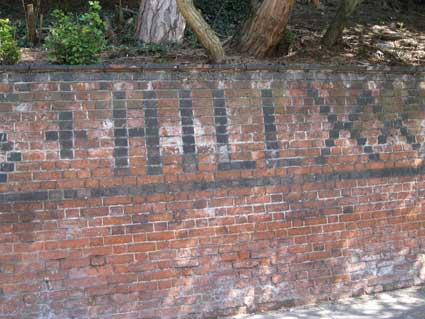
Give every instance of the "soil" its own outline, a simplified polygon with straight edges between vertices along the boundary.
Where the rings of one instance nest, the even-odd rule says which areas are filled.
[[[412,10],[405,12],[383,7],[380,0],[365,1],[351,18],[348,26],[344,32],[343,41],[330,50],[326,50],[320,46],[321,37],[327,25],[334,15],[339,1],[335,0],[322,0],[320,7],[315,7],[306,0],[297,2],[286,36],[291,41],[286,55],[280,54],[266,60],[257,60],[250,57],[242,56],[226,46],[227,58],[226,63],[279,63],[283,64],[304,63],[350,65],[425,65],[425,5],[418,5]],[[148,62],[161,63],[208,63],[207,53],[201,48],[194,45],[192,41],[187,40],[182,45],[171,48],[163,52],[141,54],[139,50],[133,48],[112,47],[103,54],[103,63],[135,64]],[[53,63],[47,59],[47,52],[42,49],[24,49],[22,63]]]

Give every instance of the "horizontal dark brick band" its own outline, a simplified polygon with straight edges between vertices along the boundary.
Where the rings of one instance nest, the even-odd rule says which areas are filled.
[[[158,193],[173,193],[232,188],[301,184],[308,183],[336,181],[371,178],[380,178],[405,177],[425,174],[425,164],[424,166],[391,168],[347,171],[322,174],[308,174],[258,177],[235,179],[226,179],[214,181],[199,181],[179,183],[158,183],[133,186],[124,185],[120,186],[74,190],[69,189],[61,191],[56,190],[52,191],[42,191],[0,194],[0,202],[10,202],[33,201],[53,199],[55,200],[77,198],[86,198],[88,194],[92,197],[125,196],[137,196],[150,195]]]
[[[33,192],[26,192],[12,193],[0,194],[0,202],[13,202],[30,201],[34,201],[47,200],[48,198],[48,191],[35,191]]]

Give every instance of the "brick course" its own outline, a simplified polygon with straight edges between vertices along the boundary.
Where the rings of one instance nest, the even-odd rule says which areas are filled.
[[[138,318],[207,318],[287,307],[423,284],[425,280],[425,214],[423,206],[425,190],[425,68],[337,68],[314,66],[205,66],[146,65],[142,66],[101,66],[89,67],[35,66],[2,67],[0,75],[0,293],[0,319],[59,318],[121,319]]]

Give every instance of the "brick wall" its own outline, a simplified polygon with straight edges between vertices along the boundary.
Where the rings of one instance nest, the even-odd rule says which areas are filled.
[[[149,65],[143,68],[118,66],[85,68],[43,67],[3,67],[0,82],[0,318],[98,319],[159,318],[205,318],[285,307],[422,284],[425,280],[425,215],[423,206],[425,190],[425,69],[331,68],[305,67],[243,66],[198,67]]]

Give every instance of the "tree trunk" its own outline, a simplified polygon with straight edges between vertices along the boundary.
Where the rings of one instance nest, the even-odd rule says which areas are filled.
[[[343,31],[346,26],[348,18],[352,15],[356,8],[364,0],[341,0],[341,3],[334,18],[331,23],[322,39],[322,44],[329,48],[342,39],[342,35]]]
[[[34,8],[33,4],[28,4],[26,7],[27,16],[28,34],[28,41],[34,46],[36,43],[36,25]]]
[[[210,58],[213,62],[218,63],[223,61],[225,56],[225,52],[219,39],[215,33],[208,24],[203,18],[201,14],[195,7],[192,0],[176,0],[181,13],[184,17],[189,25],[196,34],[198,39],[203,46],[208,52]]]
[[[176,0],[141,0],[136,30],[136,37],[141,40],[147,43],[155,43],[159,44],[170,43],[181,43],[183,40],[186,23],[183,17],[179,12],[177,5]]]
[[[295,0],[264,0],[259,6],[251,18],[247,20],[243,26],[239,36],[235,37],[234,43],[240,52],[247,53],[256,57],[261,58],[271,56],[282,39],[284,32],[290,18],[294,6]]]

